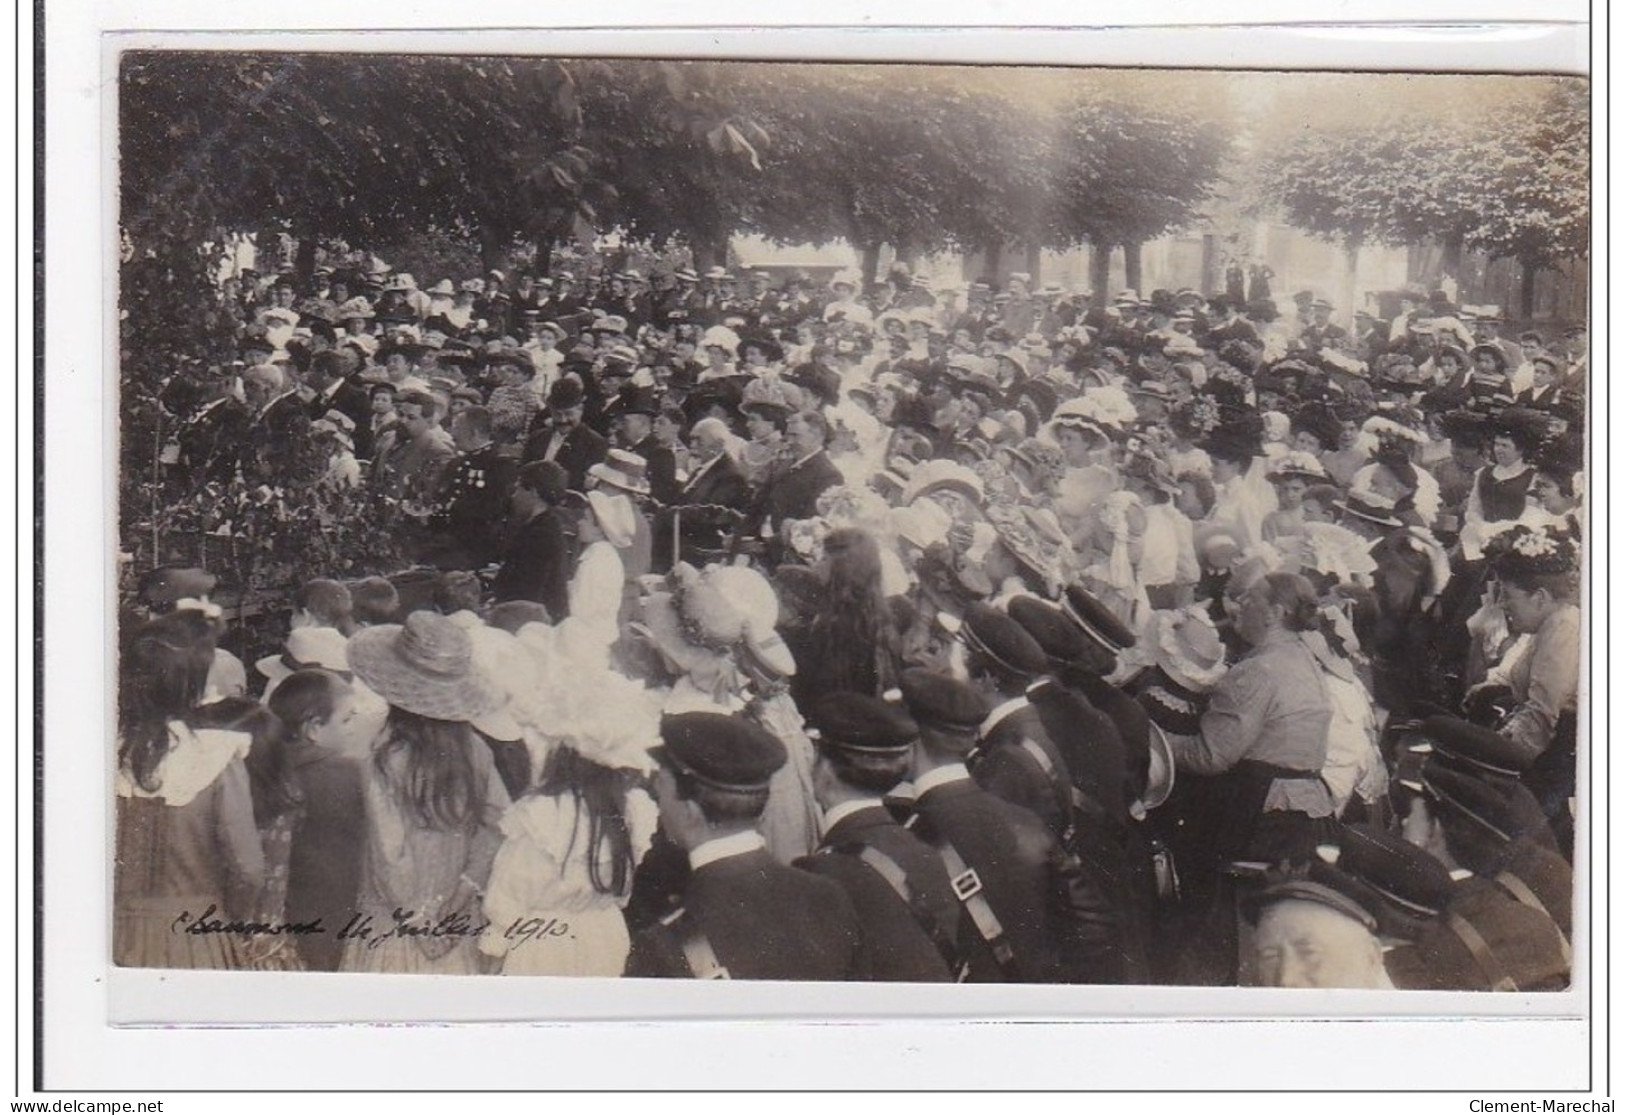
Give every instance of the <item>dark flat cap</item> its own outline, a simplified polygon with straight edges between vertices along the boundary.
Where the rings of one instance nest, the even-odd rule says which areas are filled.
[[[1336,867],[1372,892],[1373,900],[1366,902],[1385,936],[1413,939],[1425,921],[1437,916],[1448,903],[1452,886],[1449,870],[1432,854],[1398,836],[1367,825],[1343,827],[1339,836],[1341,852]]]
[[[1020,677],[1030,678],[1046,672],[1048,661],[1042,647],[1017,621],[990,605],[978,602],[970,605],[965,611],[960,635],[968,649],[994,663],[1001,671]]]
[[[1453,765],[1513,778],[1528,767],[1530,760],[1522,754],[1512,741],[1493,730],[1453,716],[1437,715],[1425,719],[1420,730],[1432,744],[1435,753]]]
[[[815,742],[819,748],[855,754],[895,756],[906,753],[918,734],[918,728],[902,706],[869,695],[850,692],[834,692],[821,697],[809,708],[808,721],[816,733]]]
[[[740,717],[713,713],[691,712],[663,717],[660,728],[662,744],[651,752],[655,758],[677,772],[705,785],[721,790],[739,792],[766,791],[771,777],[787,762],[787,753],[783,743],[766,730]]]
[[[982,695],[968,685],[947,676],[917,667],[904,671],[899,682],[906,707],[916,724],[958,732],[973,733],[987,717],[990,707]]]
[[[1062,610],[1085,634],[1115,654],[1135,645],[1136,635],[1099,600],[1080,585],[1074,584],[1066,589],[1062,602]]]
[[[1525,835],[1549,846],[1552,841],[1549,826],[1536,800],[1521,783],[1488,774],[1475,774],[1449,765],[1436,754],[1423,767],[1420,780],[1424,791],[1445,813],[1447,825],[1452,815],[1506,845]]]
[[[1304,901],[1330,909],[1358,923],[1375,935],[1379,930],[1379,920],[1368,906],[1372,900],[1372,894],[1352,877],[1329,864],[1316,861],[1302,868],[1272,872],[1267,876],[1264,888],[1244,900],[1243,908],[1250,921],[1256,923],[1265,908],[1283,901]]]
[[[1074,623],[1057,607],[1036,597],[1020,595],[1009,602],[1008,614],[1036,641],[1050,660],[1059,663],[1069,663],[1082,656],[1088,648],[1089,642],[1078,626]]]

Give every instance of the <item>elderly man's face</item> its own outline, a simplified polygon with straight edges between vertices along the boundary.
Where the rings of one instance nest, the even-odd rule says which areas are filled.
[[[1261,914],[1254,946],[1261,985],[1286,988],[1377,988],[1385,986],[1381,947],[1377,939],[1360,923],[1320,903],[1290,899],[1269,905]]]

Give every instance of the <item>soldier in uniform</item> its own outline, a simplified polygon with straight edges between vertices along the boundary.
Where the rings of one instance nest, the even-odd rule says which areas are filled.
[[[634,977],[817,980],[861,979],[867,975],[861,930],[851,903],[840,884],[776,862],[756,826],[766,805],[771,777],[788,760],[784,745],[768,731],[739,717],[703,711],[667,716],[662,722],[654,786],[665,836],[685,850],[691,871],[679,909],[634,936],[625,974]]]
[[[1075,798],[1072,775],[1026,691],[1048,666],[1042,648],[1016,621],[986,603],[973,603],[966,611],[957,636],[967,650],[967,666],[971,684],[979,689],[993,707],[978,731],[978,745],[966,761],[976,783],[986,790],[1041,817],[1064,846],[1071,846],[1074,833]]]
[[[442,568],[478,568],[495,563],[502,556],[498,533],[508,508],[509,498],[518,469],[518,462],[503,454],[491,437],[492,413],[483,406],[470,406],[459,412],[452,421],[450,432],[460,452],[442,484],[427,526],[447,544],[436,563]]]
[[[814,792],[823,811],[824,835],[815,854],[798,861],[795,866],[840,883],[853,903],[863,935],[873,980],[943,983],[957,975],[960,908],[943,863],[935,851],[895,821],[881,797],[907,777],[917,728],[900,705],[865,694],[842,692],[825,695],[808,712],[818,756],[813,769]]]
[[[964,763],[990,710],[987,701],[969,685],[922,668],[907,669],[900,680],[904,700],[919,730],[911,773],[915,797],[908,826],[941,855],[965,914],[961,922],[960,948],[969,982],[1113,982],[1121,979],[1117,916],[1109,901],[1084,878],[1079,864],[1035,815],[978,787]]]
[[[1551,833],[1542,831],[1538,807],[1522,788],[1489,772],[1506,760],[1506,743],[1451,726],[1444,718],[1432,718],[1424,724],[1425,742],[1401,754],[1392,795],[1404,838],[1430,854],[1448,871],[1452,886],[1436,912],[1407,948],[1390,954],[1389,970],[1398,987],[1437,990],[1537,991],[1562,989],[1568,985],[1572,962],[1568,936],[1556,919],[1568,915],[1550,895],[1563,884],[1560,875],[1538,876],[1528,853],[1520,864],[1523,876],[1502,862],[1521,838],[1550,847]],[[1525,876],[1536,877],[1545,901]],[[1476,765],[1476,774],[1463,768]]]

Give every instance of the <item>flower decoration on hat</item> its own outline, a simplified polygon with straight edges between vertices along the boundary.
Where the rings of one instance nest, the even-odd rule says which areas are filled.
[[[1281,480],[1297,478],[1313,481],[1325,481],[1328,475],[1324,467],[1314,455],[1301,451],[1290,451],[1275,461],[1268,474],[1270,480]]]
[[[1501,575],[1552,575],[1573,573],[1579,569],[1580,555],[1577,540],[1571,535],[1545,527],[1535,528],[1520,525],[1495,537],[1485,548],[1485,554],[1495,572]]]

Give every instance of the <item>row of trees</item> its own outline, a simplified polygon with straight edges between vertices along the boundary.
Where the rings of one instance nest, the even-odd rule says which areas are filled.
[[[747,230],[783,242],[850,241],[872,277],[883,244],[904,260],[949,246],[996,260],[1004,246],[1094,248],[1093,290],[1104,298],[1109,250],[1124,248],[1132,284],[1139,245],[1220,209],[1283,219],[1347,247],[1441,240],[1450,272],[1468,248],[1521,261],[1529,296],[1536,270],[1585,255],[1589,238],[1587,85],[1575,79],[1457,79],[1406,95],[1401,79],[1389,79],[1390,112],[1301,77],[901,66],[859,66],[486,57],[136,52],[122,58],[120,99],[125,320],[163,326],[138,347],[163,362],[189,347],[216,248],[234,231],[285,232],[301,245],[295,269],[309,270],[319,240],[384,245],[431,233],[478,243],[487,266],[499,266],[518,245],[534,246],[543,263],[552,247],[614,227],[650,244],[685,243],[700,268],[724,261],[729,236]],[[1269,83],[1298,92],[1261,105],[1255,94]]]
[[[1522,266],[1522,317],[1531,316],[1537,273],[1587,256],[1589,249],[1589,86],[1581,79],[1518,79],[1515,90],[1503,84],[1498,97],[1466,96],[1423,112],[1366,115],[1330,126],[1300,128],[1266,146],[1255,165],[1257,205],[1278,208],[1289,223],[1341,244],[1352,255],[1366,245],[1411,245],[1433,238],[1443,247],[1443,272],[1460,276],[1464,251],[1481,251],[1492,259],[1514,259]]]
[[[784,242],[851,241],[872,267],[885,243],[904,259],[949,246],[981,252],[1009,244],[1131,246],[1191,221],[1213,189],[1231,136],[1217,107],[1194,97],[1126,97],[1099,79],[1059,72],[1014,80],[1019,71],[506,58],[141,53],[124,56],[121,78],[123,224],[134,256],[146,256],[172,238],[220,241],[224,231],[278,229],[313,247],[320,237],[378,244],[414,230],[448,228],[477,238],[492,262],[521,240],[546,248],[591,228],[617,227],[657,243],[676,236],[692,248],[699,267],[722,261],[730,234],[750,230]]]

